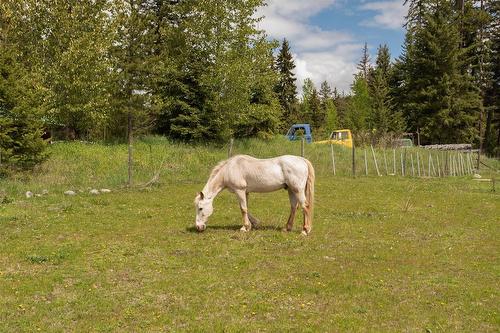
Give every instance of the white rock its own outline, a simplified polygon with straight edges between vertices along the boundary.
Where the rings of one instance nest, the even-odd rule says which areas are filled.
[[[91,194],[96,195],[100,194],[99,190],[95,189],[93,189],[88,192]]]
[[[112,191],[109,189],[103,188],[105,189],[101,189],[100,192],[103,193],[109,193]]]
[[[473,178],[478,179],[482,178],[481,175],[477,174],[474,174]]]
[[[76,195],[76,192],[75,192],[71,190],[67,190],[69,191],[65,191],[64,194],[67,195],[72,196]]]
[[[28,199],[33,197],[33,193],[31,191],[27,191],[25,194],[26,198],[28,198]]]

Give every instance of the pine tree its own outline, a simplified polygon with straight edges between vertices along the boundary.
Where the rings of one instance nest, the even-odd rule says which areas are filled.
[[[337,113],[334,102],[334,93],[329,85],[327,81],[323,81],[320,88],[319,95],[321,103],[322,117],[321,123],[324,124],[327,131],[329,133],[335,129],[338,125],[338,120]]]
[[[310,96],[308,104],[309,104],[311,115],[311,125],[312,125],[314,129],[319,129],[322,127],[324,120],[325,117],[324,110],[322,107],[320,98],[318,92],[314,87]]]
[[[163,66],[157,87],[161,101],[157,130],[174,138],[190,141],[209,140],[226,141],[230,136],[269,135],[276,131],[281,117],[281,111],[275,94],[270,87],[276,87],[278,78],[273,68],[273,58],[272,51],[275,45],[267,40],[262,31],[257,28],[257,20],[253,14],[262,1],[242,2],[223,2],[211,0],[200,2],[180,2],[175,11],[180,12],[178,22],[172,25],[169,34],[170,45],[164,52]]]
[[[370,98],[368,84],[362,72],[361,72],[355,76],[354,82],[352,86],[352,92],[353,94],[350,100],[348,111],[346,118],[346,122],[349,127],[356,132],[369,129],[368,119],[370,118],[371,108]]]
[[[361,73],[362,75],[365,80],[369,80],[369,75],[371,66],[370,63],[370,59],[368,51],[367,43],[365,41],[364,49],[363,47],[362,57],[360,61],[357,66],[357,68]]]
[[[402,114],[398,109],[394,108],[391,97],[389,83],[391,78],[392,68],[390,61],[390,53],[387,45],[381,45],[378,49],[376,64],[376,68],[372,71],[371,79],[369,83],[372,109],[370,122],[371,128],[376,128],[378,135],[383,135],[388,132],[401,133],[404,129],[404,123],[402,118]]]
[[[276,60],[276,67],[279,76],[279,80],[275,90],[278,96],[279,101],[283,111],[283,123],[286,128],[298,117],[294,114],[296,109],[297,97],[297,91],[295,74],[293,72],[295,65],[290,49],[289,42],[284,38]]]
[[[425,16],[428,14],[431,3],[431,0],[405,0],[403,4],[408,6],[408,13],[406,17],[406,21],[405,25],[408,31],[412,33],[414,29],[419,29],[423,25],[425,20]]]
[[[43,160],[46,156],[45,152],[46,142],[42,139],[43,127],[40,110],[35,105],[43,96],[37,88],[33,86],[32,75],[28,75],[16,62],[13,56],[14,52],[7,47],[5,39],[0,35],[0,176],[7,167],[22,168],[30,168]]]
[[[404,69],[406,70],[405,83],[406,102],[404,102],[409,124],[412,131],[421,130],[422,136],[424,142],[448,143],[453,142],[471,142],[478,136],[474,126],[478,118],[479,111],[481,107],[481,100],[478,89],[474,85],[470,75],[461,71],[464,53],[460,46],[460,37],[458,29],[454,22],[451,8],[448,2],[444,1],[437,4],[433,12],[424,16],[422,26],[414,31],[410,38],[411,47],[406,49]]]
[[[322,102],[323,103],[329,99],[332,99],[333,97],[333,93],[331,88],[326,80],[321,83],[320,88],[319,95]]]
[[[297,121],[308,123],[312,123],[313,119],[312,118],[313,112],[312,112],[310,103],[312,94],[315,89],[313,81],[309,78],[306,78],[303,83],[302,90],[302,101],[300,105],[300,114]]]
[[[322,125],[324,125],[325,129],[328,134],[338,127],[338,117],[337,112],[334,101],[334,96],[338,95],[335,88],[333,92],[327,81],[323,81],[320,88],[319,95],[321,103],[322,115],[323,118]]]
[[[483,92],[486,117],[484,136],[484,149],[488,154],[499,156],[500,152],[500,81],[500,2],[496,1],[486,1],[482,9],[488,16],[488,20],[484,26],[480,27],[482,30],[480,34],[485,40],[481,40],[483,48],[487,53],[484,57],[486,58],[485,65],[483,69],[485,81],[482,87]]]

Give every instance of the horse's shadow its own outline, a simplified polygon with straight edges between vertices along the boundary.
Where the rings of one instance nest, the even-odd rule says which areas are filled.
[[[207,224],[207,229],[205,230],[226,231],[238,231],[241,229],[241,225],[214,225],[208,226]],[[281,231],[283,227],[266,225],[264,226],[260,225],[256,227],[254,227],[250,230],[255,231]],[[185,228],[189,232],[195,233],[198,233],[198,230],[193,226]]]

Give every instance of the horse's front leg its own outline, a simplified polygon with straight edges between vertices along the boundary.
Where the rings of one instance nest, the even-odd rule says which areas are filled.
[[[256,228],[260,223],[260,221],[256,218],[248,211],[247,210],[248,217],[251,224],[253,228]],[[246,194],[246,198],[247,208],[248,206],[248,196],[249,196],[247,192]]]
[[[249,220],[247,204],[246,195],[246,191],[238,190],[239,191],[235,191],[235,193],[238,198],[240,205],[240,209],[242,214],[243,224],[242,228],[240,230],[244,232],[249,231],[250,231],[252,226],[250,220]]]

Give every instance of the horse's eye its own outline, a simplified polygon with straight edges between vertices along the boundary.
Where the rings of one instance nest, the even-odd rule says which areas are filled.
[[[202,211],[202,208],[197,209],[200,211]]]

